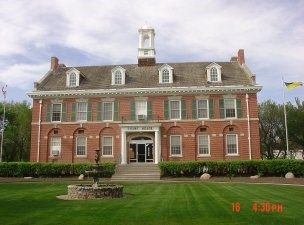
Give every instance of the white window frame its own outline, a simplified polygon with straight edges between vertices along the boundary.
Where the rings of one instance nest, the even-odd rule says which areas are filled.
[[[173,67],[172,67],[167,64],[164,65],[159,68],[159,83],[162,84],[166,84],[173,83]],[[169,79],[167,82],[167,78],[165,81],[164,83],[163,76],[164,75],[163,72],[167,70],[169,73]]]
[[[170,81],[170,73],[168,69],[166,68],[162,70],[162,83],[169,83]]]
[[[208,135],[199,135],[198,134],[197,139],[198,147],[197,145],[198,152],[198,156],[210,156],[210,136]],[[208,149],[208,153],[205,153],[201,154],[200,149],[201,145],[203,145],[200,141],[200,137],[207,137],[207,143],[208,141],[207,145]]]
[[[114,141],[112,140],[114,140],[113,136],[103,136],[102,139],[102,156],[105,157],[113,157],[113,153],[114,145],[113,147]],[[105,149],[103,148],[108,147],[110,146],[111,148],[111,154],[105,154],[104,150],[105,152]],[[111,145],[105,145],[105,139],[107,138],[111,138]]]
[[[54,122],[61,122],[62,118],[62,104],[60,103],[54,103],[52,104],[52,108],[51,121]],[[54,109],[54,105],[60,105],[60,112],[55,112],[58,113],[59,113],[59,120],[54,120],[54,112],[55,114]]]
[[[135,112],[136,118],[138,121],[138,116],[141,115],[143,115],[145,118],[146,120],[147,116],[147,101],[145,100],[136,100],[135,103]],[[142,103],[144,103],[145,107],[145,108],[144,112],[138,112],[140,111],[138,103],[139,105],[140,101]]]
[[[112,85],[124,85],[125,83],[125,74],[126,70],[120,66],[117,66],[111,70],[112,75],[111,82]],[[122,82],[118,83],[117,82],[116,76],[118,72],[120,72],[121,77],[121,81]]]
[[[80,71],[76,70],[78,69],[73,68],[69,70],[66,73],[66,86],[69,87],[77,87],[79,86],[80,76]],[[74,76],[75,74],[75,83],[74,81],[71,85],[71,76]]]
[[[114,77],[114,81],[115,85],[121,85],[122,83],[122,74],[120,70],[116,70],[118,71],[115,71]]]
[[[182,157],[182,135],[171,135],[170,138],[170,156],[178,157]],[[173,154],[172,151],[172,146],[173,148],[172,143],[172,138],[175,137],[179,137],[179,144],[180,150],[180,154]]]
[[[210,68],[210,81],[213,82],[217,82],[219,77],[218,76],[218,72],[216,68],[215,67],[211,67],[213,68]]]
[[[239,155],[238,146],[238,135],[236,134],[226,134],[226,155],[229,156],[237,156]],[[236,153],[228,153],[228,145],[229,145],[228,141],[228,137],[235,137],[236,147]]]
[[[88,102],[77,102],[76,105],[76,113],[75,111],[76,115],[76,121],[87,121],[88,109]],[[79,111],[79,105],[82,104],[86,104],[85,111]],[[81,118],[80,113],[86,114],[85,115],[85,119]]]
[[[224,108],[225,118],[233,119],[237,118],[237,110],[236,99],[228,98],[226,99],[224,99]],[[227,116],[227,110],[228,110],[226,101],[233,101],[234,105],[234,115],[235,113],[234,117],[230,116]]]
[[[108,101],[106,102],[102,102],[102,107],[103,105],[102,110],[102,120],[105,121],[113,121],[114,115],[114,102],[110,102]],[[111,104],[111,119],[105,118],[105,116],[107,112],[104,110],[106,109],[105,104]]]
[[[59,152],[58,157],[62,156],[61,155],[61,137],[59,136],[53,136],[51,137],[50,138],[50,156],[56,156],[53,153],[53,151],[57,151]],[[59,146],[58,144],[59,142]],[[55,144],[57,145],[54,145]]]
[[[213,82],[215,83],[223,81],[221,79],[221,68],[222,68],[219,64],[215,63],[212,63],[206,67],[207,71],[207,81],[209,82]],[[216,69],[217,73],[217,78],[216,82],[213,77],[212,79],[211,73],[211,70],[214,70],[212,69]]]
[[[197,109],[197,118],[200,119],[208,119],[209,117],[209,100],[207,99],[197,99],[197,105],[196,103]],[[206,105],[207,109],[206,107],[207,112],[207,116],[205,117],[200,117],[200,113],[199,112],[200,108],[199,107],[199,102],[201,101],[206,101]]]
[[[181,120],[181,100],[169,100],[169,102],[168,111],[170,120]],[[171,106],[172,102],[179,102],[179,117],[177,118],[172,118],[172,108]]]
[[[76,150],[75,148],[76,152],[76,156],[79,157],[86,157],[87,155],[87,138],[86,136],[82,136],[78,135],[80,136],[76,136]],[[85,154],[78,154],[78,147],[82,147],[83,146],[86,148],[84,150]],[[86,145],[81,145],[81,146],[78,145],[79,141],[80,138],[84,138],[85,144]]]

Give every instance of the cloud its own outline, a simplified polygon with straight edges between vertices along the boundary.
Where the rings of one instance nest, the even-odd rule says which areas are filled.
[[[304,16],[304,1],[262,1],[210,0],[206,1],[186,0],[169,0],[165,1],[157,0],[112,1],[98,0],[85,1],[81,0],[61,0],[45,1],[34,0],[30,1],[7,1],[0,10],[0,36],[2,43],[0,47],[0,73],[10,74],[9,82],[19,80],[12,85],[20,88],[31,87],[33,82],[39,80],[48,69],[50,56],[57,55],[62,63],[69,65],[82,65],[90,60],[89,65],[136,63],[138,42],[137,29],[146,22],[156,29],[157,62],[187,61],[226,61],[241,48],[245,48],[246,62],[252,71],[257,74],[257,80],[264,86],[267,92],[272,92],[274,79],[280,87],[279,77],[285,76],[290,80],[303,80],[302,66],[304,62],[301,52],[304,52],[304,28],[302,20]]]

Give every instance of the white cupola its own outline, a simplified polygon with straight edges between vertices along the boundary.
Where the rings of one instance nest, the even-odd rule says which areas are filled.
[[[138,56],[138,65],[141,66],[151,66],[155,65],[155,54],[156,54],[154,45],[154,41],[155,33],[154,28],[151,27],[147,25],[144,25],[138,30],[139,34]]]

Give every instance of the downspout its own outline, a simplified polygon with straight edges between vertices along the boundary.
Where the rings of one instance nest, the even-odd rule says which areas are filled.
[[[249,104],[248,97],[249,99],[247,92],[246,94],[246,98],[247,114],[247,118],[248,134],[248,143],[249,149],[248,147],[249,151],[249,160],[252,160],[252,156],[251,141],[251,137],[250,122],[249,108]]]
[[[39,160],[40,158],[40,144],[41,128],[41,117],[42,105],[42,101],[40,98],[39,103],[39,114],[38,129],[38,141],[37,156],[37,162],[41,161]]]

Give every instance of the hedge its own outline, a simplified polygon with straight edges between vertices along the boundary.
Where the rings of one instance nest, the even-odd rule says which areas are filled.
[[[93,164],[91,163],[43,163],[21,162],[2,162],[0,165],[0,177],[65,177],[78,176],[81,174],[85,174],[85,171],[90,171]],[[101,167],[100,177],[111,177],[114,173],[115,167],[115,163],[106,162],[104,163],[98,163]]]
[[[197,177],[206,172],[214,176],[249,176],[253,175],[270,176],[284,176],[288,172],[293,172],[295,176],[304,176],[304,160],[293,160],[279,159],[277,160],[258,160],[230,161],[199,161],[177,162],[161,162],[158,164],[161,171],[161,175],[167,177]]]

